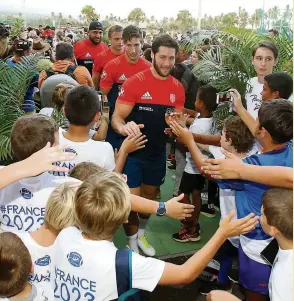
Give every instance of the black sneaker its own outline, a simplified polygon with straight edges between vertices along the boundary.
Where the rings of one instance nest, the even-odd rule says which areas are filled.
[[[215,217],[215,210],[213,205],[209,204],[203,204],[201,207],[201,214],[202,214],[206,216],[211,218]]]
[[[232,287],[230,283],[228,286],[219,285],[221,284],[214,282],[210,282],[212,283],[206,283],[202,286],[201,286],[199,290],[200,294],[204,295],[208,295],[212,290],[223,290],[227,292],[232,293]]]
[[[176,170],[176,163],[172,164],[171,163],[168,167],[169,170]]]
[[[187,228],[188,226],[188,225],[185,219],[181,219],[183,220],[180,220],[181,225],[183,228]],[[196,232],[197,230],[200,234],[201,232],[200,225],[198,222],[196,226]]]
[[[186,227],[183,228],[178,232],[172,235],[172,237],[175,241],[183,243],[186,242],[197,242],[199,241],[201,237],[200,236],[200,230],[196,225],[196,229],[194,233],[189,233]]]

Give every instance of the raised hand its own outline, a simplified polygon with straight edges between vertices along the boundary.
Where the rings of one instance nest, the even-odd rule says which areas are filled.
[[[147,140],[145,135],[142,135],[141,131],[140,133],[134,136],[128,136],[124,141],[122,144],[120,149],[125,152],[128,153],[130,153],[143,148],[145,147],[145,143],[149,140]]]
[[[174,219],[178,219],[181,220],[186,218],[191,217],[191,214],[194,210],[194,206],[192,205],[181,203],[179,202],[183,199],[184,195],[184,194],[179,195],[181,196],[175,197],[171,199],[165,203],[166,207],[166,215]]]

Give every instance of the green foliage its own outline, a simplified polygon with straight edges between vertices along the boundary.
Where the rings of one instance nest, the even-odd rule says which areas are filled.
[[[86,24],[90,24],[90,22],[94,20],[98,20],[100,17],[99,13],[98,15],[94,7],[90,5],[87,5],[82,8],[81,13],[82,18],[88,23]]]
[[[33,56],[23,57],[22,62],[17,64],[12,68],[8,66],[6,62],[0,60],[0,160],[5,161],[12,158],[10,139],[11,129],[16,119],[25,113],[21,109],[25,94],[36,72],[36,67],[38,58]]]
[[[140,8],[136,8],[132,10],[128,16],[128,20],[135,23],[137,25],[139,25],[141,21],[142,22],[145,21],[145,16],[146,18],[144,11]]]
[[[293,65],[289,63],[293,60],[292,42],[290,38],[286,36],[280,36],[276,38],[272,38],[268,36],[258,36],[254,31],[240,30],[234,34],[223,32],[213,36],[215,43],[208,51],[201,54],[201,59],[198,64],[194,67],[194,71],[198,79],[204,82],[209,83],[215,87],[220,91],[225,91],[231,88],[237,89],[240,93],[244,102],[246,93],[250,87],[247,86],[247,81],[252,77],[256,76],[254,68],[251,63],[252,57],[252,50],[261,40],[266,40],[275,43],[279,51],[279,58],[277,66],[274,69],[275,72],[280,71],[287,71],[293,75]],[[224,119],[229,115],[229,106],[221,106],[214,114],[216,127],[220,128]]]
[[[14,17],[12,21],[13,22],[12,25],[11,29],[10,36],[17,36],[19,37],[22,32],[22,28],[24,27],[24,20],[20,16],[18,17]]]

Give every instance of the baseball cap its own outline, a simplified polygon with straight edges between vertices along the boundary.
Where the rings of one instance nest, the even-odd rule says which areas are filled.
[[[89,31],[92,30],[103,30],[103,26],[101,22],[97,21],[92,21],[89,26]]]

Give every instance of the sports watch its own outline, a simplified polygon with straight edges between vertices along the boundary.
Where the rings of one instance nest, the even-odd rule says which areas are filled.
[[[157,210],[157,214],[155,215],[160,216],[164,216],[166,214],[166,210],[165,203],[161,201],[160,203],[159,201],[159,206]]]

